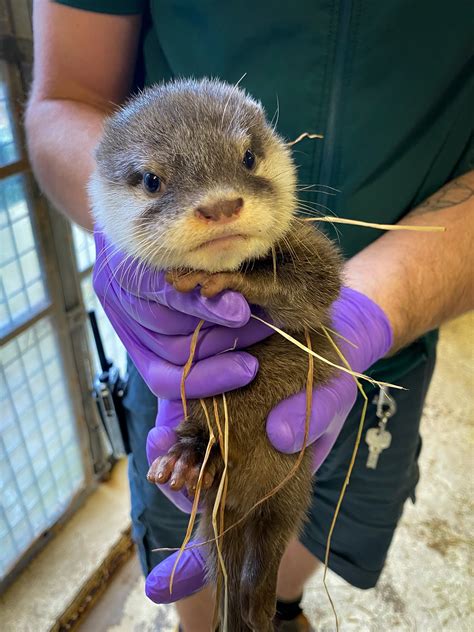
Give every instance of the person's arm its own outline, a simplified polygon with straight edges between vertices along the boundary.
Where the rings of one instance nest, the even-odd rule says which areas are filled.
[[[381,307],[390,321],[395,336],[391,354],[426,332],[474,307],[474,172],[471,171],[449,183],[404,217],[400,223],[430,226],[445,226],[447,231],[440,233],[412,232],[388,232],[348,261],[345,270],[346,281],[349,286],[365,294]]]
[[[33,10],[34,46],[34,79],[25,118],[25,125],[30,159],[36,177],[42,189],[55,206],[84,228],[93,229],[86,186],[94,165],[93,151],[101,133],[104,117],[118,104],[122,103],[129,93],[132,82],[141,25],[141,15],[113,15],[94,13],[64,6],[48,0],[35,0]]]

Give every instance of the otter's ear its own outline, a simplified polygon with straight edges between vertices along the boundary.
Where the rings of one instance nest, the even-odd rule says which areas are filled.
[[[262,138],[267,137],[270,131],[270,125],[262,103],[251,98],[251,107],[246,108],[246,124],[252,136],[256,135]]]
[[[120,124],[120,111],[106,117],[104,121],[101,138],[94,151],[94,156],[99,167],[109,164],[111,156],[120,155],[121,150],[124,146],[126,138],[124,137],[123,130],[123,125]]]
[[[248,100],[253,107],[257,116],[263,116],[265,119],[265,111],[261,101],[256,99],[247,93],[246,95]]]

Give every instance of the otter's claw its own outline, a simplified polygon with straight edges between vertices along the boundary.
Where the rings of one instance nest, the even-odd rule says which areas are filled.
[[[210,276],[208,273],[191,271],[183,272],[175,271],[171,271],[166,274],[166,281],[174,286],[179,292],[190,292],[198,286],[204,286]]]

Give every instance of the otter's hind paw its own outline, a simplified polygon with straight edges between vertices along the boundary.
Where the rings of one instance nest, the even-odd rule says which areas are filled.
[[[188,437],[186,439],[182,439],[170,449],[167,455],[157,458],[151,465],[147,475],[148,481],[157,484],[164,484],[169,482],[170,486],[173,491],[181,491],[185,486],[189,495],[194,495],[197,485],[204,456],[201,445],[196,445],[198,442]],[[217,470],[216,460],[213,456],[211,451],[211,456],[206,464],[206,468],[204,473],[202,486],[204,490],[208,489],[212,486]]]

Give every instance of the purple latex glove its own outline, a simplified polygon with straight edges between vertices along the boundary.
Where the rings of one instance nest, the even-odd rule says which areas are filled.
[[[340,297],[333,306],[332,319],[332,328],[353,344],[337,337],[335,341],[352,368],[358,372],[363,372],[387,353],[392,344],[393,334],[390,324],[382,309],[366,296],[349,288],[343,288]],[[320,466],[331,450],[356,399],[357,389],[354,379],[346,373],[340,372],[326,385],[314,389],[312,413],[310,422],[309,443],[313,444],[315,470]],[[175,554],[167,558],[150,573],[146,581],[146,591],[149,598],[158,603],[167,603],[189,596],[204,586],[205,547],[187,550],[183,555],[176,574],[177,582],[172,595],[168,594],[169,575],[174,564]],[[289,453],[299,451],[303,443],[305,420],[306,393],[302,392],[283,401],[272,410],[267,421],[267,433],[273,445],[281,451]],[[165,402],[160,410],[156,427],[149,432],[147,451],[149,460],[166,453],[174,442],[173,423],[182,417],[180,402]]]
[[[93,277],[94,288],[111,323],[151,391],[158,397],[169,399],[179,399],[182,368],[188,358],[192,334],[201,318],[206,321],[196,349],[195,362],[186,381],[186,393],[189,398],[207,397],[244,386],[254,379],[259,363],[252,355],[240,350],[271,335],[271,330],[255,320],[250,320],[250,306],[240,293],[228,291],[213,298],[203,298],[198,290],[188,293],[180,293],[165,281],[164,274],[145,267],[115,249],[105,238],[101,231],[95,230],[96,260]]]
[[[388,352],[393,342],[393,333],[390,323],[381,308],[365,295],[350,288],[342,288],[341,296],[334,305],[332,315],[332,328],[341,335],[332,337],[351,367],[356,372],[363,373]],[[357,395],[357,387],[353,377],[346,373],[340,372],[326,385],[313,390],[313,402],[308,442],[314,445],[314,466],[315,472],[326,458],[332,448],[347,417],[355,402]],[[306,392],[301,392],[283,401],[272,410],[267,420],[267,433],[273,445],[279,450],[286,453],[292,453],[300,450],[303,444],[305,425]],[[343,365],[342,360],[337,363]]]
[[[93,276],[94,289],[115,330],[151,391],[159,398],[180,399],[180,386],[183,366],[188,359],[192,334],[201,319],[205,320],[195,352],[195,361],[186,381],[186,393],[189,398],[208,397],[244,386],[254,379],[258,369],[257,359],[244,351],[238,351],[273,334],[268,327],[250,318],[250,307],[241,294],[229,291],[213,298],[203,298],[198,290],[188,293],[178,292],[165,281],[164,274],[148,268],[121,252],[109,242],[100,230],[95,229],[96,257]],[[180,418],[166,410],[166,405],[160,404],[160,421],[161,443],[167,445],[164,455],[174,442],[174,429],[183,416],[180,407]],[[184,511],[190,511],[191,505],[186,493],[172,492],[168,486],[160,486],[161,490]]]

